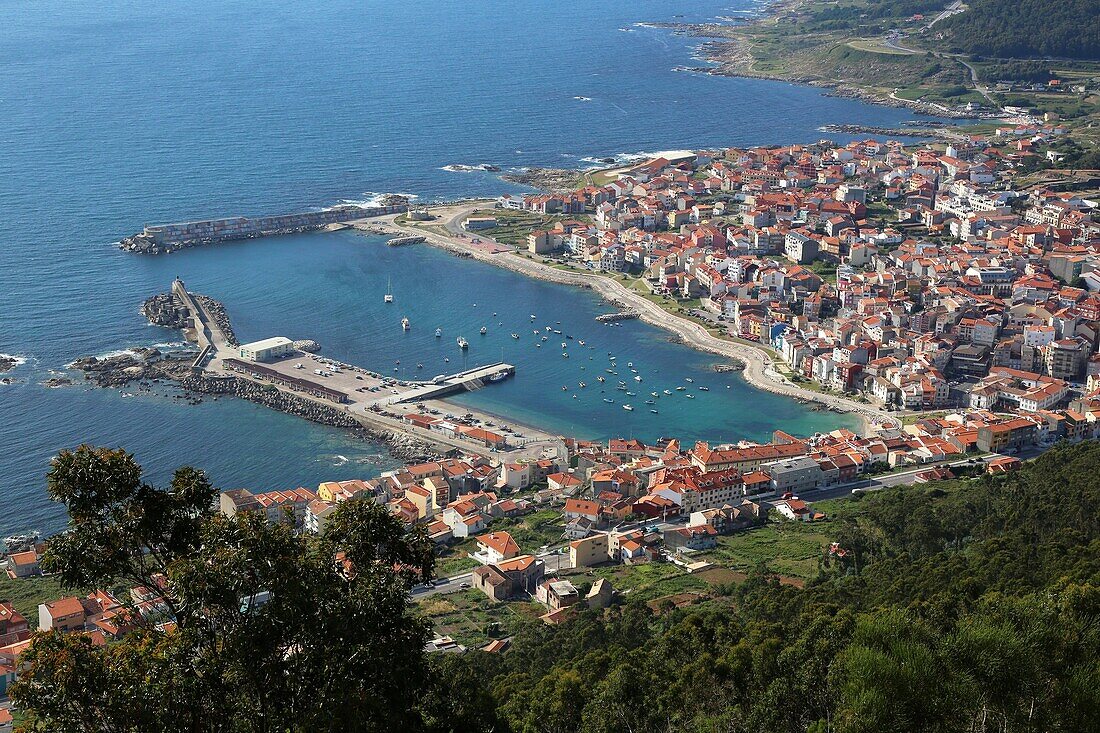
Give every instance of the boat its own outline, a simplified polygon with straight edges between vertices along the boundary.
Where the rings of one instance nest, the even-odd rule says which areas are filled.
[[[562,331],[558,329],[555,329],[554,328],[553,333],[557,335],[561,335],[562,333]]]
[[[541,348],[541,343],[537,343],[535,344],[537,348]]]
[[[563,358],[569,358],[569,354],[567,352],[563,352],[562,355]]]
[[[539,335],[540,332],[538,330],[534,330],[533,333],[535,335]]]
[[[586,383],[582,381],[583,382],[579,382],[579,387],[582,388],[586,388]]]
[[[508,377],[508,372],[504,371],[500,371],[489,376],[487,380],[491,383],[494,383],[502,381]]]
[[[606,403],[614,403],[614,400],[609,398],[604,398],[603,402],[604,401]]]
[[[565,385],[562,386],[562,391],[568,391],[568,387]]]
[[[578,344],[583,347],[584,346],[586,345],[585,341],[583,340],[578,340]]]
[[[492,315],[494,317],[496,317],[498,315],[497,312],[493,312]]]
[[[675,387],[676,391],[683,391],[686,389],[683,385]]]
[[[512,333],[511,336],[514,339],[518,340],[520,337],[518,333]]]
[[[384,303],[394,303],[394,298],[392,292],[391,278],[387,278],[387,290],[384,296]]]
[[[638,382],[642,382],[643,381],[641,376],[639,375],[635,375],[634,378],[634,380]]]
[[[457,337],[457,343],[459,348],[464,350],[468,348],[469,344],[467,340],[462,337]]]
[[[545,329],[546,333],[547,332],[553,331],[552,330],[551,326],[546,326]]]
[[[612,369],[608,368],[604,371],[610,374],[615,374],[615,373]]]
[[[636,394],[635,392],[627,391],[624,393],[627,394],[629,396],[636,396]]]
[[[421,363],[417,363],[416,366],[417,369],[423,369],[423,364]]]
[[[698,389],[701,391],[709,391],[709,387],[704,386],[700,386]]]
[[[536,315],[531,313],[530,318],[532,321],[536,320]]]
[[[449,363],[450,360],[449,357],[445,357],[444,360],[445,363]]]
[[[653,400],[645,400],[645,404],[649,404],[650,405],[655,404],[655,401]]]
[[[659,395],[659,393],[655,391],[650,394],[654,397],[658,397]]]
[[[547,337],[545,336],[544,335],[541,339],[542,342],[546,342],[547,341]]]
[[[689,378],[685,378],[685,381],[689,383],[693,383],[694,381],[692,378],[688,377]]]
[[[486,335],[487,333],[487,328],[483,325],[478,332],[482,335]]]
[[[7,553],[14,553],[26,551],[32,549],[39,539],[40,534],[37,530],[32,530],[22,534],[13,535],[3,539],[4,546]]]
[[[694,399],[694,395],[689,393],[685,395],[688,398]]]
[[[627,365],[629,367],[633,367],[633,363],[632,362],[628,362]]]
[[[411,329],[411,323],[407,317],[403,317],[401,321],[402,328],[405,332]]]
[[[627,404],[625,404],[624,406],[623,404],[623,409],[629,411],[633,411],[634,409],[631,405]]]
[[[569,346],[568,345],[566,342],[562,342],[561,344],[561,348],[564,349],[565,349]]]
[[[659,414],[657,409],[652,409],[649,411],[653,414]]]
[[[672,391],[666,389],[663,391],[665,395],[671,395],[672,393]]]
[[[600,376],[597,376],[597,381],[601,382],[601,383],[606,381],[605,376],[604,378],[601,374]]]
[[[439,339],[442,335],[442,330],[439,326],[435,331],[435,337]]]

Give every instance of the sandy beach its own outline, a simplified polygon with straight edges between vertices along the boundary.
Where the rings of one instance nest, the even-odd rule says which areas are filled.
[[[799,399],[810,400],[859,417],[863,424],[863,432],[868,434],[877,424],[901,425],[897,417],[873,406],[841,396],[824,394],[801,387],[791,382],[776,370],[771,356],[764,348],[715,337],[700,324],[686,318],[673,314],[612,278],[595,273],[559,269],[545,262],[527,258],[510,250],[500,251],[501,247],[486,247],[484,243],[491,238],[480,235],[481,247],[461,233],[459,222],[476,209],[492,206],[492,202],[464,202],[430,210],[436,219],[423,224],[395,223],[396,217],[385,217],[385,226],[398,233],[424,236],[427,243],[461,255],[509,269],[531,277],[594,290],[606,299],[636,312],[643,321],[677,335],[687,345],[698,350],[738,361],[746,367],[741,373],[747,382],[758,389]]]

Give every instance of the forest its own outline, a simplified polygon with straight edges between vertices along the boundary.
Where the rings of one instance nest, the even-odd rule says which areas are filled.
[[[973,0],[968,11],[942,21],[935,29],[945,33],[947,44],[952,51],[991,58],[1045,58],[1100,61],[1100,5],[1094,0],[1063,0],[1057,3],[1046,0]]]

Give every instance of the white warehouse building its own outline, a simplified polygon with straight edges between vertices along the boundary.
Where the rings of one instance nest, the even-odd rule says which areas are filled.
[[[239,347],[240,358],[254,362],[264,362],[279,358],[293,352],[294,348],[292,341],[285,337],[274,337],[244,344]]]

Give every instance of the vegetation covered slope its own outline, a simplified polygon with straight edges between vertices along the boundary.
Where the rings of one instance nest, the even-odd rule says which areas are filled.
[[[1094,0],[973,0],[968,11],[949,18],[936,26],[937,30],[944,32],[952,49],[960,52],[999,58],[1064,58],[1080,60],[1100,60],[1100,3]]]
[[[124,640],[96,648],[75,635],[40,634],[26,658],[31,665],[11,692],[37,731],[201,731],[295,733],[309,731],[468,731],[536,733],[679,731],[891,733],[970,731],[1073,732],[1096,729],[1100,704],[1100,443],[1055,448],[1015,475],[883,490],[866,496],[832,528],[844,553],[823,555],[820,576],[803,589],[781,584],[763,569],[700,604],[680,609],[630,599],[604,611],[582,610],[575,619],[554,628],[533,620],[520,628],[509,651],[425,659],[426,628],[408,613],[408,589],[431,563],[420,536],[404,537],[395,521],[371,502],[347,504],[319,538],[297,536],[253,518],[227,519],[207,509],[214,492],[200,473],[182,468],[166,492],[141,484],[139,469],[125,453],[83,450],[58,456],[50,475],[50,493],[69,507],[73,530],[51,545],[47,562],[71,588],[118,581],[163,586],[177,624],[174,632],[142,626]],[[331,560],[339,551],[357,570],[350,576]],[[262,608],[250,601],[271,592]]]
[[[1100,711],[1100,528],[1095,509],[1100,498],[1100,444],[1054,450],[1016,476],[883,491],[863,498],[859,512],[838,531],[846,558],[823,563],[823,576],[803,590],[781,585],[763,571],[702,606],[659,614],[643,604],[628,602],[604,617],[589,611],[570,624],[552,628],[534,624],[520,632],[506,656],[476,655],[446,661],[445,677],[483,681],[488,688],[480,713],[464,707],[466,724],[479,729],[550,733],[573,731],[1077,731],[1093,729]]]

